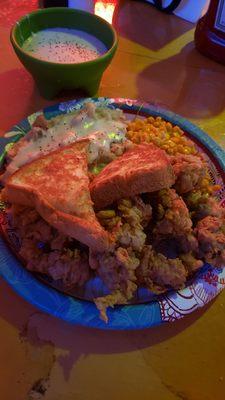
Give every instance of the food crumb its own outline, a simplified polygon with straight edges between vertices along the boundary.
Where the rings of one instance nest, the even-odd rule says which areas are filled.
[[[28,400],[42,400],[49,386],[49,382],[48,379],[41,379],[34,383],[34,384],[28,394]]]

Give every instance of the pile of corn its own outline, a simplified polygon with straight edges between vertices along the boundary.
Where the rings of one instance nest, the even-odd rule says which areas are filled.
[[[133,142],[137,144],[144,143],[153,143],[164,150],[170,155],[183,154],[196,154],[197,151],[193,143],[185,136],[183,131],[177,126],[173,126],[171,123],[164,120],[160,117],[150,117],[143,119],[136,119],[129,123],[127,127],[127,138]]]
[[[171,123],[164,120],[160,117],[150,117],[143,119],[136,119],[128,123],[126,135],[128,139],[137,144],[144,143],[152,143],[166,151],[170,155],[184,154],[191,155],[196,155],[198,152],[193,142],[187,138],[181,128],[177,126],[173,126]],[[206,174],[205,178],[202,180],[202,184],[199,189],[202,194],[209,195],[221,189],[219,185],[212,185],[212,183],[209,174]]]

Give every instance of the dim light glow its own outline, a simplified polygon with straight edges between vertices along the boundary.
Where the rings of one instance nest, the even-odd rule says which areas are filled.
[[[97,0],[95,3],[94,11],[95,15],[97,15],[101,17],[107,21],[111,24],[113,19],[113,16],[117,2],[117,1],[110,0],[100,1]]]

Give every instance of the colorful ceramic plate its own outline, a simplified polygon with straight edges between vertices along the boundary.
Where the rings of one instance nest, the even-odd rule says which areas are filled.
[[[71,323],[105,329],[136,329],[145,328],[167,322],[171,322],[184,316],[205,305],[217,295],[225,286],[225,269],[216,269],[207,264],[203,267],[194,280],[188,283],[185,289],[178,291],[172,291],[163,295],[153,298],[150,292],[143,288],[138,291],[134,304],[116,307],[108,310],[109,321],[107,325],[100,320],[98,311],[92,302],[73,297],[90,298],[103,289],[98,281],[91,282],[85,294],[63,293],[51,287],[52,282],[45,280],[43,284],[37,277],[26,270],[12,251],[12,247],[17,248],[17,238],[15,233],[8,223],[3,202],[0,206],[0,226],[7,234],[12,246],[7,245],[4,238],[0,238],[0,274],[16,291],[28,301],[44,311]],[[225,207],[225,153],[213,140],[197,127],[182,117],[153,105],[141,103],[135,100],[99,98],[97,99],[85,99],[71,101],[47,108],[40,112],[33,114],[14,127],[7,134],[7,138],[0,138],[0,164],[4,163],[4,158],[10,145],[30,130],[30,126],[38,114],[43,113],[47,119],[79,109],[88,101],[94,102],[98,105],[112,108],[119,107],[131,118],[135,115],[142,117],[151,116],[160,116],[174,124],[179,125],[196,144],[206,159],[211,177],[215,184],[220,184],[222,188],[218,195],[219,200]],[[63,290],[59,286],[57,289]]]

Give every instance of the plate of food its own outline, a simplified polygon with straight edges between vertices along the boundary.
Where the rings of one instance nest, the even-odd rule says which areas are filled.
[[[210,302],[225,286],[225,153],[209,136],[184,118],[157,106],[135,100],[116,98],[88,98],[61,103],[33,114],[14,127],[0,139],[1,187],[0,218],[0,274],[14,289],[28,301],[44,311],[72,323],[105,329],[139,329],[179,319]]]

